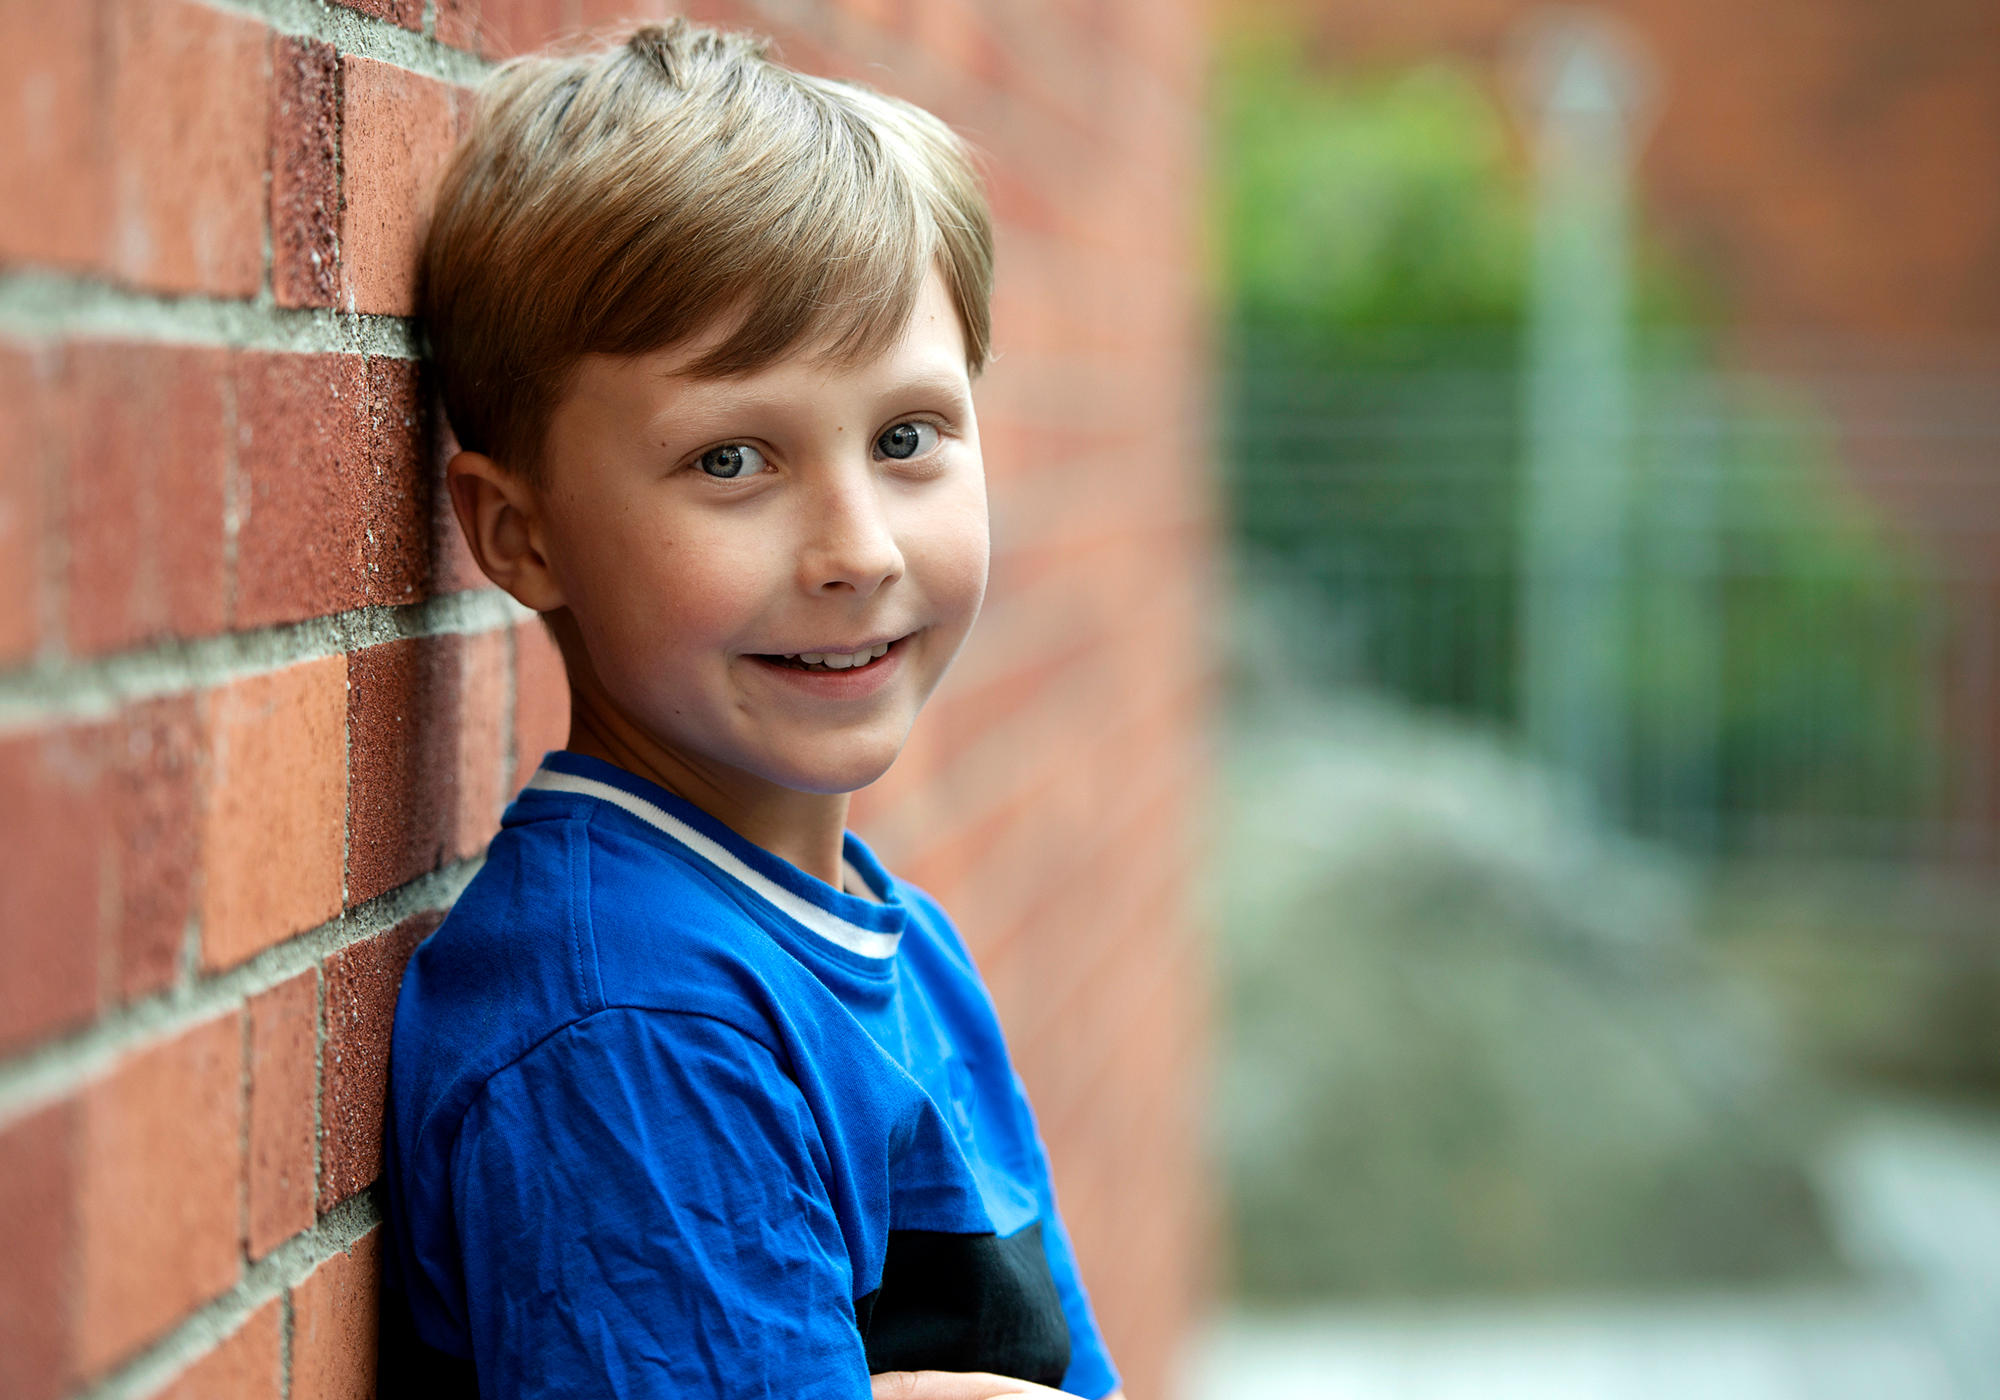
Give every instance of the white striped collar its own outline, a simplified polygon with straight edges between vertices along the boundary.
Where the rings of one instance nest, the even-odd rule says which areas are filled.
[[[867,958],[886,959],[895,956],[901,934],[870,929],[850,922],[763,874],[719,841],[691,826],[655,803],[608,782],[567,773],[545,766],[526,784],[526,788],[585,796],[611,804],[662,832],[712,866],[737,881],[789,919],[842,948]]]

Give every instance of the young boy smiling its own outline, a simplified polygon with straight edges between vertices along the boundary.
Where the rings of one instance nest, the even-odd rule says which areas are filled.
[[[597,54],[522,59],[496,74],[445,179],[424,255],[423,311],[459,452],[447,470],[454,509],[480,568],[552,626],[570,678],[573,730],[513,804],[478,876],[412,962],[397,1006],[386,1156],[392,1251],[384,1299],[383,1389],[427,1393],[950,1399],[1064,1390],[1096,1398],[1117,1389],[1051,1189],[1046,1157],[977,970],[939,906],[886,872],[845,828],[848,794],[883,775],[973,624],[986,582],[988,524],[971,380],[988,358],[991,221],[961,143],[934,117],[869,90],[780,69],[751,40],[676,21]]]

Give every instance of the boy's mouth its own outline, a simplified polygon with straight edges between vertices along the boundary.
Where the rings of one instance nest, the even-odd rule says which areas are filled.
[[[788,655],[760,654],[759,659],[789,669],[820,672],[843,671],[865,667],[887,654],[892,644],[886,642],[851,653],[808,652]]]

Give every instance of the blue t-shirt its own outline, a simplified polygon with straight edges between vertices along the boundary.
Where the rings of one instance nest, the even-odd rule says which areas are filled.
[[[1117,1388],[1053,1195],[1045,1152],[981,979],[950,922],[931,898],[887,874],[858,839],[847,837],[847,864],[879,899],[838,891],[740,837],[667,791],[596,759],[555,752],[508,811],[481,870],[410,964],[396,1009],[385,1156],[392,1257],[386,1278],[383,1378],[502,1397],[537,1395],[867,1397],[871,1370],[992,1370],[1095,1397]]]

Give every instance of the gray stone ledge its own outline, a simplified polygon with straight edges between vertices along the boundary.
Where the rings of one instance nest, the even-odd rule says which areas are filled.
[[[263,951],[240,965],[172,988],[113,1011],[85,1029],[30,1048],[0,1064],[0,1128],[60,1098],[109,1070],[121,1056],[240,1007],[250,998],[314,966],[337,951],[390,929],[412,915],[449,908],[482,864],[479,857],[444,866]]]
[[[236,1286],[190,1315],[169,1334],[111,1376],[78,1393],[77,1400],[137,1400],[154,1394],[236,1332],[256,1310],[306,1279],[324,1261],[346,1250],[384,1219],[377,1184],[346,1200],[261,1260],[248,1264]]]
[[[350,353],[409,359],[421,353],[412,321],[396,317],[277,307],[266,292],[254,300],[237,301],[198,296],[168,296],[125,289],[83,277],[38,270],[22,270],[0,275],[0,332],[26,339],[73,337],[111,338],[315,353]]]
[[[309,37],[329,44],[342,53],[355,53],[453,83],[475,85],[493,66],[476,55],[440,44],[432,35],[436,24],[427,4],[423,34],[323,0],[207,0],[216,7],[256,16],[278,32]]]
[[[449,594],[404,607],[370,607],[282,626],[190,640],[168,640],[143,649],[90,660],[48,657],[0,674],[0,735],[58,720],[106,718],[133,701],[201,689],[294,664],[406,638],[495,631],[536,616],[496,588]]]

